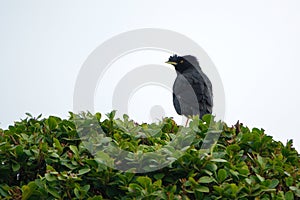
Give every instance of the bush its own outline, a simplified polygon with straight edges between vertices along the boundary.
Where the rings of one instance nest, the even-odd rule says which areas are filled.
[[[111,199],[284,199],[288,200],[300,199],[300,188],[299,155],[293,147],[291,139],[284,145],[265,134],[263,129],[255,128],[251,129],[238,123],[231,127],[222,122],[217,122],[207,115],[200,119],[194,118],[186,128],[179,126],[170,118],[166,118],[157,124],[138,124],[130,120],[125,114],[124,119],[115,119],[114,112],[107,114],[107,119],[101,121],[101,113],[93,115],[89,113],[78,115],[71,113],[68,120],[53,116],[48,118],[32,117],[29,113],[27,118],[16,123],[5,130],[0,129],[0,199],[88,199],[92,200]],[[157,168],[166,159],[158,156],[152,158],[151,163],[142,166],[145,171],[141,173],[134,173],[134,167],[124,172],[116,169],[116,165],[126,160],[136,166],[132,157],[144,152],[155,152],[162,149],[171,152],[170,154],[182,153],[160,169],[152,171],[151,167]],[[96,152],[91,151],[92,147],[82,141],[82,137],[88,137],[85,133],[91,133],[86,141],[91,141],[101,145],[108,142],[130,153],[112,158],[109,153],[100,151]],[[222,128],[219,139],[211,141],[213,145],[205,148],[205,138],[217,128]],[[189,134],[180,134],[181,129],[194,133],[195,137],[190,141]],[[106,136],[99,141],[93,141],[101,130]],[[169,148],[172,142],[181,147],[180,151]],[[150,131],[155,131],[155,135],[149,136]],[[77,130],[82,133],[79,138]],[[191,142],[184,145],[185,140]]]

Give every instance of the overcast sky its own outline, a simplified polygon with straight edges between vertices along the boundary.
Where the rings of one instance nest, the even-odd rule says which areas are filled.
[[[73,107],[73,96],[76,79],[83,63],[98,46],[112,37],[121,33],[140,28],[157,28],[175,31],[184,35],[198,43],[208,55],[216,67],[221,78],[226,98],[225,122],[232,124],[239,120],[250,127],[264,128],[268,134],[285,143],[287,139],[294,139],[295,146],[300,150],[300,132],[297,127],[300,123],[299,115],[300,89],[300,36],[300,2],[288,0],[242,1],[235,0],[193,1],[158,0],[144,1],[137,0],[111,1],[90,0],[86,1],[65,0],[41,1],[35,0],[19,1],[13,0],[7,1],[1,0],[0,5],[0,87],[1,94],[0,107],[0,127],[5,128],[15,121],[25,117],[25,111],[37,115],[41,113],[45,116],[56,115],[66,118]],[[113,91],[120,76],[113,76],[115,70],[125,73],[136,66],[151,64],[158,64],[166,60],[169,55],[160,51],[150,52],[146,51],[125,56],[113,65],[111,70],[98,84],[98,91],[95,95],[95,110],[105,113],[111,110],[111,94],[103,95],[102,91]],[[176,116],[168,90],[155,86],[134,92],[129,103],[129,112],[136,121],[146,121],[153,106],[161,104],[167,116]],[[150,101],[148,95],[161,97],[162,101],[154,98]]]

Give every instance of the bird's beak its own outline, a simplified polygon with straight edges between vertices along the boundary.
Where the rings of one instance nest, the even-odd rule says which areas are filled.
[[[166,62],[165,63],[173,65],[177,65],[177,63],[175,62],[168,61]]]

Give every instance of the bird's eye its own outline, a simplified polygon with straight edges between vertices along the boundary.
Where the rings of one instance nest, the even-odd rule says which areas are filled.
[[[180,61],[181,65],[184,61],[182,60]]]

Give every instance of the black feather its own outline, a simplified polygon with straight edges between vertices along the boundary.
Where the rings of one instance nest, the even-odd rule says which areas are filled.
[[[194,115],[198,115],[202,118],[203,115],[212,113],[213,102],[212,85],[209,79],[203,72],[196,57],[189,55],[184,56],[180,56],[174,55],[169,58],[169,62],[172,62],[177,72],[177,76],[173,86],[173,104],[177,113],[180,115],[190,116]]]

